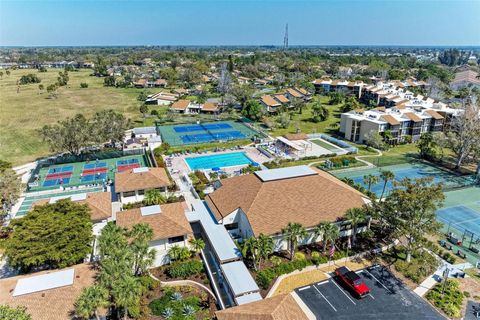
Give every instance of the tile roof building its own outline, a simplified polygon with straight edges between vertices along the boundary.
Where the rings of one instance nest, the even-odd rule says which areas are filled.
[[[216,312],[217,320],[249,320],[253,319],[258,320],[308,320],[309,318],[305,313],[291,294],[282,294],[273,297],[258,301]]]
[[[167,187],[172,184],[164,168],[151,167],[153,168],[142,167],[115,173],[115,192],[122,203],[138,202],[143,200],[145,191],[147,190],[156,189],[162,192],[167,192]]]
[[[72,319],[72,313],[74,310],[74,304],[84,288],[94,285],[96,272],[89,264],[80,264],[61,270],[51,270],[38,272],[31,274],[0,279],[0,304],[5,304],[13,307],[22,306],[26,307],[27,313],[31,315],[32,320],[63,320]],[[65,271],[69,271],[73,269],[73,277],[70,279],[66,278],[67,282],[59,286],[53,287],[53,282],[51,278],[47,283],[41,280],[42,276],[48,275],[54,277]],[[30,283],[25,286],[26,291],[21,294],[17,294],[19,284],[23,281],[27,281]],[[33,283],[35,283],[37,288],[34,288]],[[61,281],[63,279],[53,279]]]
[[[472,70],[462,70],[464,71],[457,72],[454,79],[450,84],[450,88],[454,89],[455,90],[459,90],[466,87],[475,87],[480,88],[480,81],[479,74],[476,72]]]
[[[193,236],[193,232],[189,223],[185,215],[186,206],[185,202],[176,202],[167,204],[150,206],[122,211],[116,214],[116,224],[123,227],[130,228],[139,223],[146,223],[153,229],[153,237],[149,247],[156,249],[156,257],[154,265],[157,266],[165,264],[169,262],[168,251],[173,245],[182,246],[188,246],[188,240]]]
[[[348,209],[362,206],[370,201],[364,195],[331,175],[325,172],[304,166],[258,171],[253,174],[238,176],[226,179],[220,181],[221,186],[206,197],[207,204],[218,221],[223,224],[233,234],[240,236],[244,239],[261,234],[271,235],[278,238],[277,249],[286,245],[281,238],[281,231],[288,223],[293,222],[299,223],[308,229],[316,226],[321,221],[337,222],[341,220]]]

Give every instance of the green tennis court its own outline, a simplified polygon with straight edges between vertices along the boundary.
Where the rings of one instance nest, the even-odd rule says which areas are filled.
[[[148,166],[145,156],[141,155],[132,155],[107,159],[59,164],[44,167],[39,170],[37,178],[34,182],[29,183],[29,192],[57,189],[61,187],[70,187],[82,185],[90,185],[101,184],[106,181],[110,180],[114,181],[115,172],[136,167]],[[129,165],[124,165],[126,163]]]
[[[338,152],[339,150],[343,150],[339,147],[337,147],[322,140],[318,139],[312,139],[310,141],[328,150],[334,152]]]

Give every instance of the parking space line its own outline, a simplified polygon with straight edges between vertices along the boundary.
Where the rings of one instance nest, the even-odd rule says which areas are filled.
[[[332,281],[335,285],[348,299],[355,305],[357,304],[345,293],[335,281]]]
[[[337,310],[330,302],[321,292],[314,284],[313,286],[317,291],[325,300],[332,308],[336,313],[337,311]]]
[[[303,287],[299,289],[298,290],[298,291],[302,291],[303,290],[308,289],[312,286],[305,286],[307,287]]]
[[[318,285],[322,285],[327,283],[330,281],[323,281],[325,282],[320,282],[316,284]]]
[[[373,299],[375,300],[375,299],[371,293],[367,294]]]
[[[368,273],[370,275],[379,283],[388,291],[391,293],[394,293],[389,289],[381,282],[372,274],[367,270],[365,268],[364,271]]]

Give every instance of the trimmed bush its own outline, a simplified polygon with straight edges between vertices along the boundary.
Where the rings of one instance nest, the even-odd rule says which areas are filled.
[[[294,259],[292,260],[305,260],[306,258],[304,253],[300,252],[296,252],[294,256]]]
[[[191,261],[179,262],[175,262],[170,266],[169,266],[167,270],[167,274],[172,278],[187,278],[194,275],[197,275],[203,272],[203,263],[198,260],[189,260]]]
[[[296,270],[301,270],[307,266],[311,264],[311,262],[305,259],[301,260],[294,260],[290,262],[281,263],[277,266],[265,269],[257,273],[256,279],[257,283],[261,288],[265,289],[269,288],[273,280],[277,277],[283,274],[287,274],[292,272]]]
[[[464,299],[464,295],[459,289],[459,285],[458,281],[454,280],[448,280],[445,286],[444,294],[442,294],[444,284],[438,284],[431,290],[427,294],[426,298],[439,308],[446,314],[450,317],[457,318],[461,317],[461,307]]]

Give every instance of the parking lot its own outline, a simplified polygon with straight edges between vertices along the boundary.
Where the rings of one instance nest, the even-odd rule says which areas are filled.
[[[356,272],[364,279],[366,284],[370,289],[370,294],[361,299],[356,298],[341,282],[334,278],[307,286],[296,289],[295,291],[318,319],[390,319],[394,320],[407,319],[447,319],[420,297],[407,288],[384,268],[380,266],[374,266]]]

